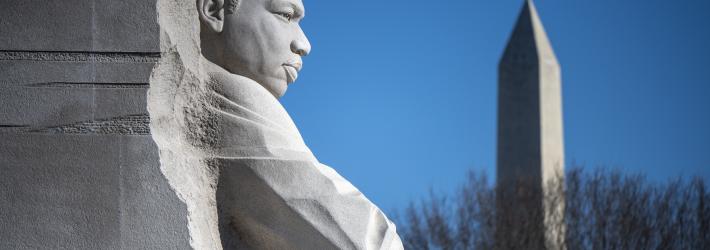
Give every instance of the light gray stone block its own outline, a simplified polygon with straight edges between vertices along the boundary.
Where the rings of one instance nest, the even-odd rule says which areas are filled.
[[[121,185],[122,189],[121,210],[121,249],[190,249],[187,222],[187,209],[184,203],[179,200],[160,171],[157,148],[150,136],[124,136],[119,140],[123,146],[120,152],[121,156]]]
[[[29,134],[14,134],[0,133],[0,205],[0,224],[2,228],[0,232],[0,249],[185,249],[189,247],[186,223],[187,213],[184,206],[171,191],[164,177],[160,173],[157,152],[150,136],[104,136]]]
[[[87,62],[60,62],[44,61],[0,60],[0,87],[19,86],[28,84],[57,82],[80,83],[147,83],[151,71],[155,63],[129,63]]]
[[[131,115],[147,114],[146,103],[147,86],[127,85],[112,85],[68,84],[60,83],[58,84],[34,85],[23,87],[12,87],[0,88],[0,117],[3,118],[0,125],[44,127],[58,126],[80,122],[98,120]]]
[[[0,4],[0,34],[0,50],[39,51],[114,51],[137,52],[159,52],[158,27],[156,21],[156,0],[124,0],[120,1],[110,0],[2,0]]]

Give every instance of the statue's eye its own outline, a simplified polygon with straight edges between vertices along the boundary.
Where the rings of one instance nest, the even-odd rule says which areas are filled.
[[[276,14],[284,18],[289,21],[292,21],[293,17],[293,14],[283,12],[279,13]]]

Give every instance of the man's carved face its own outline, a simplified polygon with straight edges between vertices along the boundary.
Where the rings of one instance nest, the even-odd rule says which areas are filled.
[[[310,51],[310,44],[299,24],[304,15],[304,8],[301,0],[240,0],[237,6],[230,11],[228,3],[225,13],[223,35],[225,44],[223,54],[223,66],[232,73],[244,76],[256,81],[277,97],[283,96],[289,84],[295,81],[302,66],[301,57],[307,55]]]

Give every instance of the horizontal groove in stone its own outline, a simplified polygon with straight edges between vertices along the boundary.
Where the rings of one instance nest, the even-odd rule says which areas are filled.
[[[29,126],[9,125],[0,125],[0,134],[24,134],[29,132],[33,129]]]
[[[130,115],[117,117],[113,117],[108,119],[81,122],[73,124],[36,129],[28,130],[32,133],[68,134],[97,134],[120,135],[149,135],[150,131],[149,124],[150,120],[148,114],[141,114],[137,115]]]
[[[160,53],[132,52],[65,52],[43,51],[0,51],[0,61],[37,61],[60,62],[91,62],[114,63],[156,63],[160,58]]]
[[[23,86],[30,84],[54,82],[83,83],[95,83],[99,84],[104,83],[135,83],[137,84],[149,82],[149,77],[153,68],[156,63],[152,62],[121,63],[109,62],[99,62],[81,61],[73,62],[51,61],[9,60],[0,60],[0,87]]]
[[[102,88],[112,89],[116,88],[117,89],[130,88],[145,89],[149,87],[149,83],[95,83],[73,82],[50,82],[46,83],[38,83],[28,84],[24,87],[35,88],[75,88],[98,89],[104,89]]]
[[[107,135],[150,135],[150,119],[148,114],[139,114],[135,115],[130,115],[94,120],[86,121],[63,125],[43,127],[36,127],[25,125],[0,125],[0,133],[20,133],[59,134]]]

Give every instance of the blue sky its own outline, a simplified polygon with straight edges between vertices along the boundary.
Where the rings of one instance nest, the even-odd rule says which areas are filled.
[[[292,85],[282,101],[300,129],[304,138],[321,162],[330,165],[354,184],[385,211],[397,210],[426,195],[430,188],[442,192],[450,192],[463,181],[466,170],[473,169],[495,174],[495,153],[497,65],[522,4],[522,0],[475,1],[471,0],[426,1],[422,0],[396,0],[320,1],[304,0],[308,15],[302,25],[313,47],[298,81]],[[616,168],[632,173],[646,173],[652,180],[663,180],[669,177],[698,175],[710,180],[710,8],[710,1],[614,0],[537,0],[536,5],[562,67],[566,157],[569,164],[575,162],[590,168],[601,166]]]

